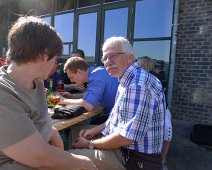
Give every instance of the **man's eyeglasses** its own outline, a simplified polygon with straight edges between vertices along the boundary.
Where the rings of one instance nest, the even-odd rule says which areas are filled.
[[[126,54],[122,52],[118,53],[116,53],[105,56],[103,56],[101,60],[102,62],[103,63],[104,63],[108,60],[114,61],[119,55]]]

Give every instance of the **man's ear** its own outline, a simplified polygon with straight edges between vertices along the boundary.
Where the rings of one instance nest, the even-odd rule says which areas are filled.
[[[38,60],[44,61],[48,61],[48,54],[47,56],[44,52],[43,54],[39,54],[38,56]]]
[[[81,69],[77,69],[77,74],[81,74],[82,70]]]
[[[43,56],[43,60],[46,61],[48,61],[48,57],[49,59],[48,55],[44,54],[41,56]]]
[[[48,61],[49,56],[46,54],[48,54],[48,50],[46,48],[43,54],[40,54],[43,56],[43,60],[46,61]]]
[[[128,59],[129,63],[135,62],[134,61],[134,57],[131,53],[131,55],[128,55]]]

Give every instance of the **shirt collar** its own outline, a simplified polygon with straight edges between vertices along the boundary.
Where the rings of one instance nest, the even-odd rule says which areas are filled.
[[[130,66],[129,66],[122,76],[122,77],[119,78],[120,83],[122,86],[126,86],[130,79],[134,74],[134,70],[138,68],[140,68],[140,67],[136,62],[134,63]]]
[[[88,71],[88,81],[89,79],[89,78],[91,74],[95,68],[94,66],[89,66]]]

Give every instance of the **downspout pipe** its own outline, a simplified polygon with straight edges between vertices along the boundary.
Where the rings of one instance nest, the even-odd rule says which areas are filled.
[[[174,77],[175,61],[176,54],[177,40],[177,34],[178,24],[179,8],[179,0],[175,0],[174,9],[173,27],[172,34],[172,38],[171,51],[170,62],[169,73],[169,77],[168,90],[167,99],[168,107],[171,108],[172,97],[173,89]]]

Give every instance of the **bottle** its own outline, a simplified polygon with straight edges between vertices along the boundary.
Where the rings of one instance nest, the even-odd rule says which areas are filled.
[[[54,96],[53,89],[53,81],[51,78],[49,81],[49,87],[47,95],[47,100],[48,108],[53,108],[53,106],[49,101],[48,103],[48,99],[50,96]]]

